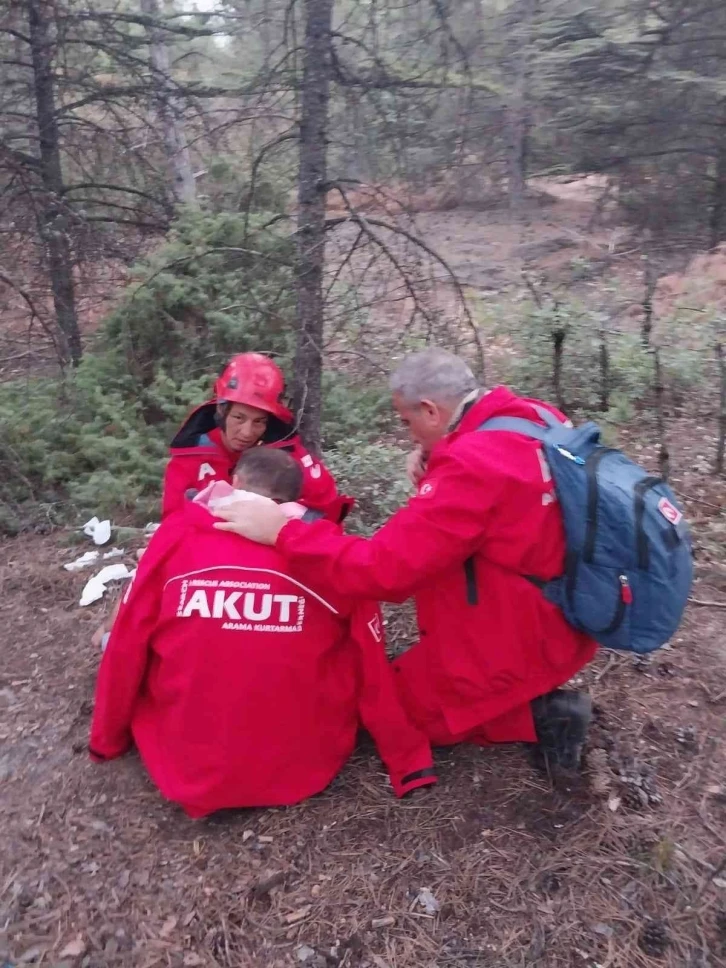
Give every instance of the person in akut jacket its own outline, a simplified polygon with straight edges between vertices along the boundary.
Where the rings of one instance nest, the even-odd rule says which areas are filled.
[[[194,408],[172,441],[163,483],[162,518],[181,508],[189,492],[199,491],[214,480],[231,481],[235,466],[242,453],[258,445],[279,448],[287,452],[301,465],[304,480],[301,503],[322,513],[331,520],[341,522],[355,502],[338,492],[333,477],[324,464],[305,449],[296,433],[293,415],[280,401],[284,388],[284,376],[272,359],[257,353],[243,353],[232,358],[215,384],[214,398]]]
[[[443,350],[430,349],[405,358],[391,378],[394,405],[417,448],[409,465],[417,481],[417,494],[369,539],[341,535],[323,520],[306,525],[283,518],[276,507],[263,508],[257,517],[239,504],[219,511],[228,523],[216,526],[274,546],[295,574],[308,573],[350,597],[400,602],[414,595],[417,607],[420,641],[393,663],[400,694],[411,720],[428,734],[432,744],[524,742],[534,744],[537,762],[567,768],[578,767],[591,713],[589,696],[562,688],[594,655],[597,644],[573,628],[525,575],[546,580],[562,574],[565,554],[564,529],[551,475],[539,444],[516,432],[478,433],[481,423],[498,415],[540,421],[533,404],[501,386],[486,392],[478,388],[469,366]]]
[[[388,769],[396,796],[436,782],[428,740],[405,716],[384,651],[384,632],[377,604],[360,600],[354,603],[338,593],[335,584],[294,580],[281,553],[213,529],[214,517],[203,504],[188,500],[180,511],[167,518],[155,534],[126,593],[100,665],[89,745],[92,760],[103,761],[122,756],[134,742],[152,779],[163,795],[196,819],[227,808],[291,805],[323,790],[340,771],[354,748],[359,721],[369,730]],[[243,455],[234,485],[279,501],[297,500],[301,488],[300,466],[282,451],[256,449]]]

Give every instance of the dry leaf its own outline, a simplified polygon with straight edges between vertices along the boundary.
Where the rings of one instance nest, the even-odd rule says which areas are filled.
[[[161,938],[168,938],[177,926],[178,920],[175,916],[170,916],[163,924],[159,932]]]
[[[289,925],[298,923],[306,918],[310,913],[313,905],[307,904],[286,915],[285,919],[285,923]]]
[[[370,954],[370,959],[375,968],[390,968],[389,964],[384,959],[379,956],[375,954]]]
[[[621,803],[621,798],[617,796],[612,796],[608,801],[608,808],[613,812],[617,811]]]
[[[440,911],[440,904],[429,888],[425,887],[420,890],[416,900],[419,905],[423,908],[426,914],[432,916],[436,914]]]
[[[185,954],[183,960],[183,965],[187,968],[197,968],[200,966],[204,965],[204,960],[199,955],[191,951]]]
[[[376,918],[372,920],[371,924],[372,928],[376,929],[388,927],[395,925],[395,918],[389,915],[380,918]]]
[[[60,958],[79,957],[83,955],[86,949],[86,944],[82,937],[78,935],[78,937],[69,942],[61,951],[59,956]]]
[[[35,946],[28,949],[23,953],[20,956],[18,960],[20,964],[26,964],[37,960],[41,957],[45,950],[39,946]]]

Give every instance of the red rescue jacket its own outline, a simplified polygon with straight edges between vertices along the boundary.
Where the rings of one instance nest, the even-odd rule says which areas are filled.
[[[388,768],[396,795],[435,782],[429,743],[408,721],[399,702],[384,650],[383,631],[377,604],[355,603],[292,579],[280,553],[214,529],[210,513],[189,501],[182,511],[166,520],[154,536],[125,595],[100,665],[90,740],[90,754],[96,761],[122,756],[134,740],[149,773],[165,797],[180,804],[195,818],[226,807],[290,805],[318,792],[329,784],[352,753],[360,720],[369,729]]]
[[[567,624],[561,613],[523,574],[549,580],[563,572],[565,545],[563,526],[549,471],[538,443],[513,432],[479,433],[476,428],[493,416],[514,416],[540,421],[530,401],[517,397],[505,387],[498,387],[467,407],[457,427],[434,447],[417,494],[370,539],[341,535],[322,520],[309,525],[293,521],[284,527],[276,544],[296,573],[304,570],[326,583],[334,583],[340,594],[400,602],[413,595],[417,605],[421,649],[435,706],[440,710],[452,734],[463,733],[565,683],[593,656],[597,645]]]
[[[170,448],[170,458],[165,471],[162,501],[162,517],[181,509],[188,490],[199,490],[216,479],[231,483],[233,472],[240,455],[227,449],[214,419],[216,402],[208,401],[192,411],[172,441]],[[303,470],[303,492],[299,502],[308,507],[321,512],[329,519],[337,523],[342,522],[355,503],[352,498],[338,494],[334,478],[322,462],[315,459],[304,447],[292,427],[271,415],[261,445],[282,448],[299,462]]]

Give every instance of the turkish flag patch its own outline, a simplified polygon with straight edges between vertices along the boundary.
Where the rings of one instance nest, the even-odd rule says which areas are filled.
[[[672,525],[677,526],[681,521],[683,516],[681,511],[671,502],[667,498],[663,497],[658,501],[658,509],[660,512]]]
[[[417,496],[421,498],[429,498],[433,497],[437,486],[436,482],[425,482],[418,488]]]
[[[374,639],[378,643],[382,642],[383,634],[381,624],[380,615],[377,615],[368,622],[368,627]]]

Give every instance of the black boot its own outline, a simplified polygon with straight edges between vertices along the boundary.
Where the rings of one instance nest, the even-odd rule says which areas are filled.
[[[574,770],[579,767],[583,748],[592,714],[592,702],[588,694],[559,689],[532,700],[531,705],[538,742],[535,759],[547,768],[558,767],[568,770]]]

